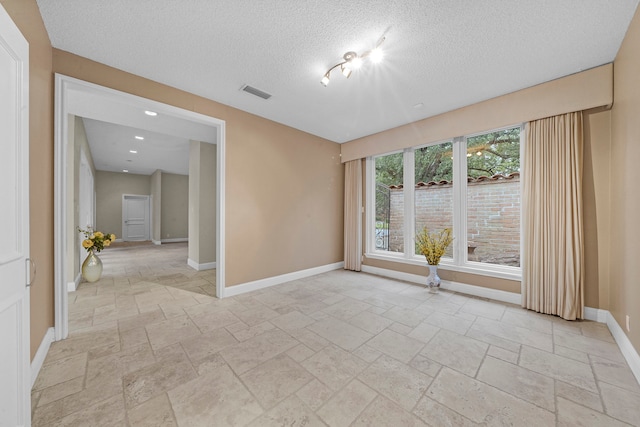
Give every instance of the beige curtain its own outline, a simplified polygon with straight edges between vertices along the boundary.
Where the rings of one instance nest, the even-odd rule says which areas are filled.
[[[582,112],[576,112],[527,123],[522,170],[523,200],[523,261],[522,306],[535,311],[559,316],[569,320],[583,318],[584,266],[583,255],[584,249],[582,203],[582,177],[583,141]]]
[[[359,159],[345,163],[345,179],[344,222],[344,248],[345,270],[361,271],[362,241],[362,161]]]

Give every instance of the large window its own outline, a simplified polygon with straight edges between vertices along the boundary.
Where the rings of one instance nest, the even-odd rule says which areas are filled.
[[[415,232],[421,231],[425,226],[430,230],[440,230],[446,228],[453,228],[453,144],[451,141],[440,144],[414,149],[414,173],[415,177],[414,196],[415,220]],[[448,258],[453,258],[453,247],[450,247],[443,257]]]
[[[520,186],[519,182],[520,160],[520,127],[470,137],[466,139],[467,149],[467,199],[466,204],[468,260],[492,264],[512,266],[520,266]]]
[[[380,251],[399,252],[404,252],[404,208],[403,185],[403,152],[375,158],[375,249]]]
[[[396,259],[403,262],[424,264],[424,258],[416,251],[414,235],[425,226],[431,231],[439,231],[445,228],[453,228],[454,242],[441,261],[442,268],[514,278],[520,276],[520,149],[521,127],[517,126],[475,135],[461,136],[449,141],[406,149],[402,152],[371,158],[368,162],[368,209],[367,226],[368,238],[367,256]]]

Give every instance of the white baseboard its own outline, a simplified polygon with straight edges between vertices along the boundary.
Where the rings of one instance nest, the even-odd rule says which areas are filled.
[[[214,262],[204,263],[200,264],[193,260],[192,259],[188,259],[188,265],[194,269],[199,271],[206,270],[215,269],[217,264],[218,263]]]
[[[188,242],[188,238],[168,238],[166,239],[161,239],[161,243],[171,243],[184,242]]]
[[[401,280],[425,285],[426,281],[426,276],[419,275],[408,273],[392,270],[376,267],[365,265],[361,265],[361,271],[367,273],[377,275],[394,279]]]
[[[606,310],[596,308],[588,307],[584,307],[584,319],[594,321],[600,323],[608,323],[608,318],[609,312]]]
[[[610,312],[606,310],[607,318],[606,323],[617,344],[630,367],[638,383],[640,384],[640,356],[626,335],[621,327]]]
[[[450,281],[442,280],[441,285],[443,289],[489,299],[520,305],[521,303],[521,294],[510,292]],[[362,271],[368,273],[419,284],[425,285],[426,281],[426,276],[413,274],[364,265],[362,265]]]
[[[521,294],[478,286],[443,280],[441,286],[444,289],[475,296],[513,304],[517,305],[521,305]]]
[[[294,272],[281,275],[258,280],[224,288],[224,297],[229,297],[280,284],[288,282],[343,268],[344,268],[344,261]]]
[[[161,240],[155,240],[153,239],[151,240],[154,245],[161,245],[162,241],[161,243]]]
[[[31,388],[33,388],[38,375],[41,369],[51,344],[54,340],[55,335],[54,332],[54,328],[50,327],[46,332],[31,363]]]
[[[67,282],[67,290],[68,292],[72,292],[77,290],[79,285],[81,282],[82,278],[82,274],[80,273],[78,273],[78,274],[73,282]]]

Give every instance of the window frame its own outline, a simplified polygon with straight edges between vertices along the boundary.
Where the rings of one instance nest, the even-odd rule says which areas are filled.
[[[520,127],[520,168],[522,168],[523,149],[525,142],[524,124],[522,123],[461,136],[372,156],[366,158],[366,188],[365,193],[366,201],[365,254],[366,258],[424,266],[426,262],[423,256],[415,253],[414,237],[415,233],[415,149],[452,142],[454,159],[453,164],[453,258],[441,258],[440,269],[519,281],[522,277],[522,255],[523,251],[522,208],[520,212],[520,267],[506,266],[468,260],[467,237],[467,139],[475,136]],[[404,243],[404,253],[377,250],[375,246],[375,188],[376,182],[375,159],[399,152],[403,153]],[[522,180],[520,180],[520,197],[522,202]]]

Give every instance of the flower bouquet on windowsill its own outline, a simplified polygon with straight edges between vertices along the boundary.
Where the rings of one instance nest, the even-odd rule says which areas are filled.
[[[421,231],[417,233],[415,240],[419,251],[424,255],[427,261],[430,273],[427,279],[427,286],[432,293],[436,293],[440,285],[441,281],[437,273],[437,267],[442,257],[453,240],[452,232],[452,228],[446,228],[439,232],[430,233],[426,225]]]
[[[82,245],[88,253],[88,255],[82,265],[82,276],[89,282],[94,282],[100,279],[103,268],[102,262],[94,252],[99,252],[110,245],[116,238],[115,234],[111,233],[103,233],[99,231],[95,231],[89,226],[85,231],[78,226],[78,231],[84,234],[84,240],[82,241]]]

